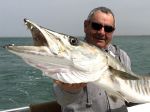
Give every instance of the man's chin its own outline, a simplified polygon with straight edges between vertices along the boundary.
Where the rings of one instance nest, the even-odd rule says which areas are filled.
[[[96,43],[96,46],[100,48],[105,48],[106,47],[106,43],[104,41],[100,41]]]

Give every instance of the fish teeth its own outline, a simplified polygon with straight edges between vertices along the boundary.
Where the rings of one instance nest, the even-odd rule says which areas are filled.
[[[23,23],[26,25],[27,25],[27,22]]]
[[[32,31],[33,27],[33,26],[31,26],[30,28]]]

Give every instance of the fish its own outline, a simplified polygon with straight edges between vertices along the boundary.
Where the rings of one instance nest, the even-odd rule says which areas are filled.
[[[26,63],[42,71],[44,75],[54,80],[58,80],[62,82],[71,84],[84,83],[92,82],[107,91],[107,92],[112,98],[116,99],[120,98],[128,102],[139,103],[146,103],[150,102],[150,76],[146,75],[139,75],[135,73],[127,68],[119,61],[115,57],[108,53],[95,46],[88,43],[76,37],[54,31],[41,26],[28,19],[24,19],[24,23],[31,32],[33,39],[33,45],[17,45],[11,44],[4,46],[7,50],[22,58]]]

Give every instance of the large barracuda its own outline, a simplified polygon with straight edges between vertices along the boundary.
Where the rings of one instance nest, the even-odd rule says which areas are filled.
[[[29,20],[23,19],[28,29],[31,31],[34,43],[33,46],[19,46],[11,45],[5,46],[9,51],[21,57],[26,62],[30,65],[39,69],[43,71],[45,75],[53,79],[61,81],[65,83],[83,83],[92,82],[98,85],[103,88],[111,95],[116,96],[112,98],[121,98],[129,102],[142,103],[150,102],[150,80],[149,76],[144,75],[144,76],[137,75],[123,66],[116,58],[94,46],[80,40],[75,37],[63,34],[52,31],[40,26]]]

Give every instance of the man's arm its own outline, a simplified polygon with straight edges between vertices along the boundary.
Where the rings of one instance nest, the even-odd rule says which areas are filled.
[[[55,80],[53,85],[55,96],[56,94],[56,99],[58,103],[62,106],[65,106],[69,104],[74,102],[75,100],[79,98],[79,96],[78,98],[79,94],[83,91],[83,89],[86,85],[85,83],[73,84],[69,84],[58,81]]]

